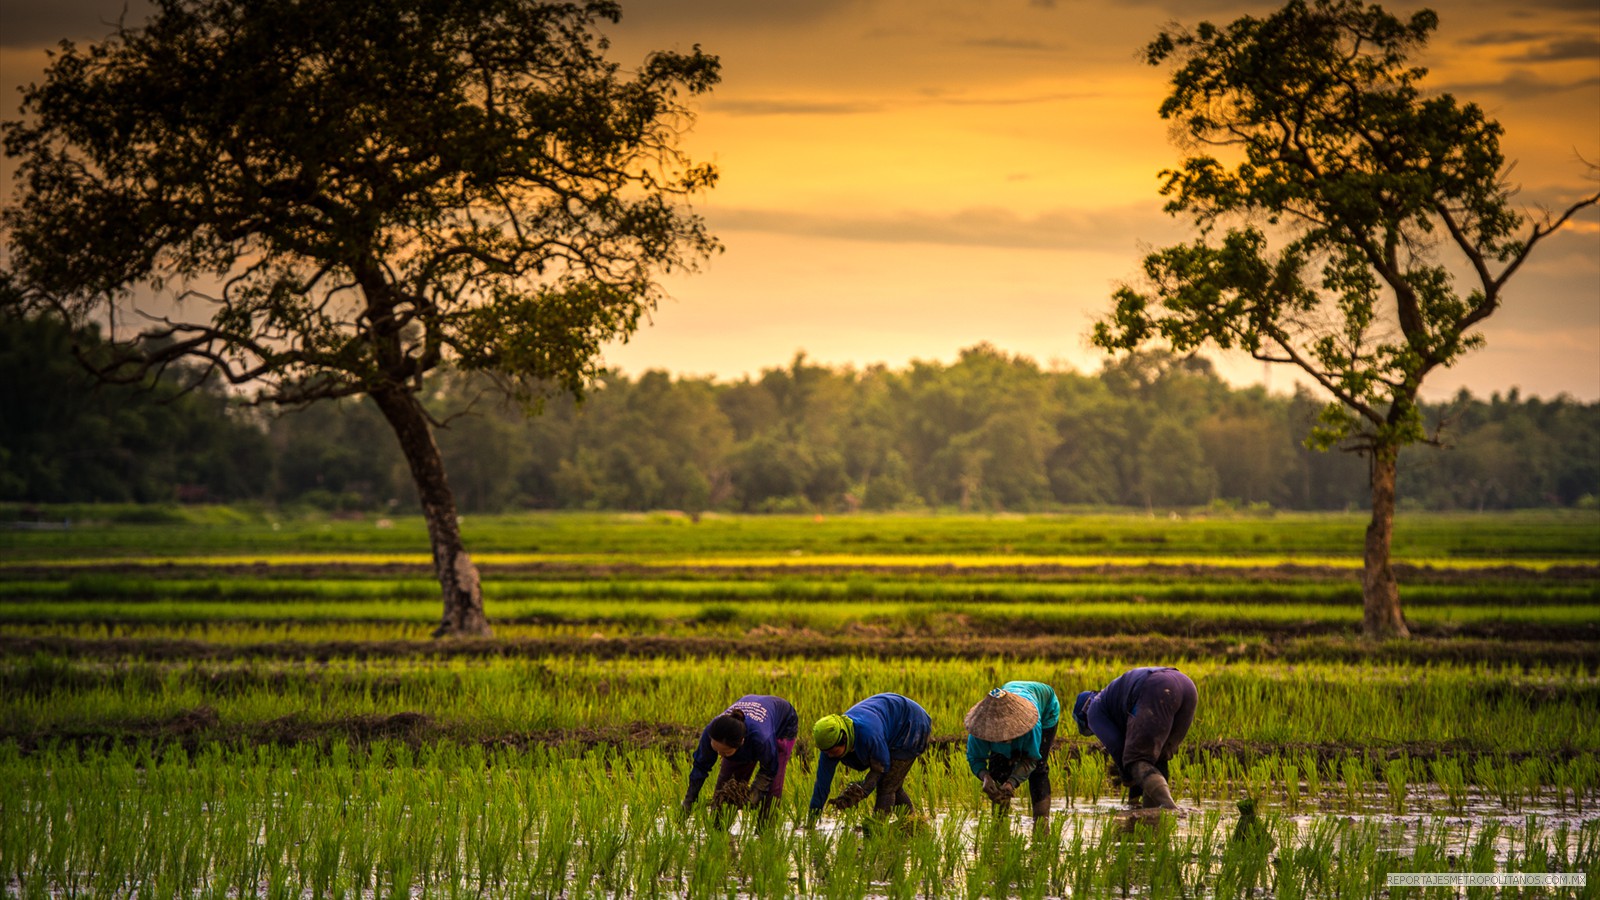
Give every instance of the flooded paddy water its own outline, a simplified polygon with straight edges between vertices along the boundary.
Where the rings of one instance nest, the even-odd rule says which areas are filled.
[[[609,795],[592,759],[537,760],[520,772],[432,765],[414,770],[406,759],[351,769],[302,753],[294,766],[265,753],[233,758],[239,772],[220,776],[213,765],[226,757],[129,767],[116,755],[103,767],[69,759],[32,775],[55,790],[7,801],[0,845],[5,897],[553,897],[734,897],[971,898],[1478,897],[1489,893],[1389,888],[1390,873],[1583,873],[1586,886],[1521,890],[1520,897],[1594,897],[1600,882],[1600,796],[1556,799],[1549,792],[1510,803],[1490,791],[1409,790],[1403,812],[1380,791],[1367,790],[1361,803],[1336,782],[1295,805],[1264,803],[1250,825],[1233,798],[1185,798],[1178,814],[1134,812],[1114,798],[1056,797],[1047,827],[1037,829],[1020,801],[1001,817],[988,804],[965,796],[966,782],[920,785],[939,801],[881,824],[858,810],[810,819],[792,795],[772,820],[759,824],[750,812],[719,822],[702,809],[688,819],[674,812],[680,772],[654,754],[609,763],[636,767],[637,778]]]

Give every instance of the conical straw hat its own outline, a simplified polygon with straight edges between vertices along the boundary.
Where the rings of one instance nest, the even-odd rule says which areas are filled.
[[[1039,720],[1039,712],[1035,704],[1020,695],[997,688],[990,692],[966,713],[964,724],[969,733],[981,740],[993,742],[1009,741],[1021,736],[1030,730]]]

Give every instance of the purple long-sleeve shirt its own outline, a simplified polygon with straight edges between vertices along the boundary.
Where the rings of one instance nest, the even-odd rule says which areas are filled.
[[[718,715],[737,709],[745,713],[746,739],[727,761],[734,763],[754,761],[758,763],[760,773],[776,779],[779,769],[778,740],[797,738],[799,721],[794,707],[781,697],[766,695],[744,695]],[[693,752],[687,800],[691,802],[697,798],[704,783],[720,757],[711,746],[709,723],[702,731],[697,748]]]

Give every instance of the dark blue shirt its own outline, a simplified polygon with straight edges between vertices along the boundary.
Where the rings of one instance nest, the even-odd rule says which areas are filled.
[[[866,771],[875,766],[885,772],[893,759],[914,759],[927,749],[931,731],[931,718],[925,710],[909,698],[894,693],[880,693],[862,700],[843,714],[853,722],[854,742],[850,751],[837,759],[820,752],[816,781],[810,806],[813,811],[820,811],[828,799],[836,767],[841,764],[853,770]]]
[[[1151,673],[1161,671],[1174,671],[1175,667],[1143,667],[1130,670],[1115,678],[1089,701],[1086,714],[1089,726],[1121,768],[1128,721],[1136,712],[1143,684]]]
[[[756,761],[760,772],[776,779],[779,759],[778,740],[797,738],[799,723],[797,713],[789,702],[780,697],[765,695],[747,695],[732,703],[722,714],[737,709],[745,713],[746,739],[728,760],[729,764]],[[697,748],[692,754],[692,765],[687,799],[692,802],[698,795],[704,782],[720,757],[711,746],[710,724],[702,731]]]

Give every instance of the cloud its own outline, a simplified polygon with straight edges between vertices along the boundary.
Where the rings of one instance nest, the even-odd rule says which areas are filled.
[[[1176,227],[1153,204],[1104,210],[1057,209],[1029,218],[1001,208],[972,208],[951,212],[900,212],[881,215],[833,215],[782,210],[738,208],[709,211],[706,216],[714,230],[758,232],[847,241],[878,243],[911,243],[1059,252],[1075,250],[1123,252],[1135,249],[1141,241],[1160,240]]]
[[[827,100],[805,100],[762,98],[743,99],[712,100],[705,105],[708,111],[741,117],[752,116],[840,116],[874,114],[885,111],[885,104],[874,101]]]
[[[1570,36],[1561,32],[1501,30],[1485,33],[1464,39],[1461,43],[1467,46],[1522,48],[1522,52],[1501,57],[1507,62],[1542,62],[1593,61],[1600,57],[1600,38],[1593,35]]]
[[[845,116],[878,114],[893,110],[902,111],[912,107],[984,107],[993,108],[1089,99],[1102,96],[1094,92],[1067,92],[1021,93],[1013,95],[979,95],[948,92],[940,88],[927,88],[910,97],[869,99],[761,97],[717,99],[706,102],[707,111],[739,117],[776,116]]]
[[[1600,38],[1592,36],[1582,36],[1549,41],[1542,46],[1530,49],[1524,54],[1508,57],[1508,61],[1521,62],[1552,62],[1577,60],[1592,61],[1600,58]]]
[[[1527,10],[1546,10],[1562,12],[1578,12],[1593,16],[1595,9],[1593,0],[1524,0],[1524,5]]]
[[[1008,51],[1057,53],[1067,49],[1065,44],[1029,38],[997,37],[967,39],[960,42],[962,46],[981,49],[990,49]]]
[[[662,25],[741,29],[764,29],[776,27],[790,27],[825,20],[854,6],[862,5],[862,0],[808,0],[804,2],[751,2],[747,0],[628,0],[623,4],[623,25],[650,27]]]
[[[1441,86],[1446,90],[1470,97],[1479,93],[1495,93],[1510,99],[1520,100],[1569,92],[1592,89],[1600,85],[1600,76],[1564,82],[1551,80],[1524,69],[1509,71],[1500,81],[1458,83]]]
[[[1481,34],[1476,36],[1463,39],[1461,43],[1468,46],[1494,46],[1516,44],[1523,44],[1552,37],[1550,32],[1537,32],[1501,30]]]

